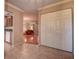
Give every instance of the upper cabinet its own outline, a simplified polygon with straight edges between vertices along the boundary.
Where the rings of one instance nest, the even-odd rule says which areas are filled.
[[[5,27],[12,27],[13,25],[13,17],[11,16],[5,16]]]
[[[4,21],[4,22],[5,25],[3,26],[8,27],[13,27],[13,17],[10,12],[5,12]]]

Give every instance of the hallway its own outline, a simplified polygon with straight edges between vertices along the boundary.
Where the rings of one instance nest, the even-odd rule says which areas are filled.
[[[47,48],[49,47],[35,45],[29,44],[23,44],[22,46],[18,46],[13,48],[9,45],[6,43],[5,44],[5,59],[73,59],[72,53],[70,53],[58,50],[51,48]]]

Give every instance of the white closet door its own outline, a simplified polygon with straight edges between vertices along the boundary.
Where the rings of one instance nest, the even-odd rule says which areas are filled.
[[[64,50],[72,52],[72,16],[71,9],[65,9],[67,10],[63,10],[55,12],[49,13],[42,15],[41,16],[41,44],[44,45],[51,47],[52,47]]]
[[[10,31],[6,31],[6,42],[9,42],[10,44]]]

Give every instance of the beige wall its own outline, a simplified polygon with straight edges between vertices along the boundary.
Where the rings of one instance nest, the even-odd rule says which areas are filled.
[[[23,16],[24,20],[26,18],[30,18],[25,20],[34,21],[36,22],[38,19],[38,14],[36,13],[24,13]]]
[[[5,6],[5,10],[11,12],[12,12],[13,18],[13,40],[12,41],[14,45],[15,46],[19,44],[22,44],[23,40],[23,13],[20,11],[6,4]]]

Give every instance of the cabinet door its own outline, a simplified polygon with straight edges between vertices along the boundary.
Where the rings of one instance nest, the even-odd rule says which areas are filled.
[[[12,42],[12,32],[10,31],[5,31],[5,40],[6,42],[11,44]]]
[[[6,41],[9,42],[10,42],[10,32],[8,30],[6,33]]]
[[[5,16],[5,20],[4,20],[6,28],[7,27],[12,27],[13,25],[13,16]]]

